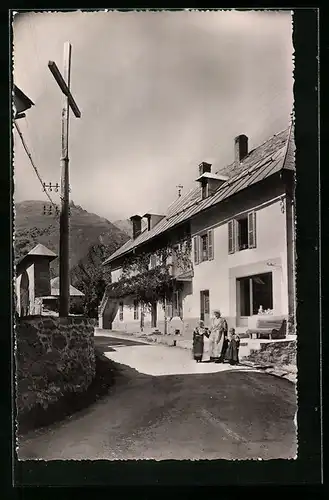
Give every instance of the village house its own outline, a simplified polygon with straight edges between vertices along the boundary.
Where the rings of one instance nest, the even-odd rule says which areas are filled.
[[[56,254],[42,244],[38,244],[28,253],[20,259],[16,266],[16,311],[19,316],[23,316],[58,313],[59,301],[59,277],[50,279],[50,263],[57,258]],[[71,285],[70,288],[70,306],[72,310],[82,310],[82,306],[84,294]]]
[[[255,326],[255,319],[265,314],[272,318],[293,318],[295,313],[294,254],[294,182],[295,178],[293,130],[291,126],[252,150],[248,151],[248,138],[242,134],[234,139],[235,158],[232,164],[213,172],[210,163],[202,162],[199,166],[195,189],[177,199],[169,208],[166,214],[132,215],[133,237],[103,263],[111,275],[111,283],[107,287],[99,308],[99,327],[130,332],[158,330],[165,334],[179,331],[187,336],[191,335],[197,321],[201,318],[209,325],[213,308],[220,308],[230,327],[235,327],[240,333]],[[134,280],[141,274],[157,277],[154,271],[168,264],[172,287],[163,300],[155,300],[146,307],[139,302],[134,293]],[[147,268],[130,265],[143,256],[147,257]],[[148,222],[147,228],[142,232],[142,222],[145,218]]]

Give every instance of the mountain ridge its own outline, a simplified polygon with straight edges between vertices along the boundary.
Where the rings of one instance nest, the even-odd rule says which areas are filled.
[[[103,247],[104,254],[109,256],[118,248],[124,244],[129,238],[128,234],[115,224],[105,218],[89,212],[73,202],[70,202],[70,209],[71,213],[70,220],[70,260],[69,265],[71,270],[78,264],[80,260],[85,258],[91,247],[99,245]],[[15,228],[14,246],[15,250],[15,263],[31,250],[36,244],[41,243],[59,255],[59,217],[54,217],[54,215],[44,215],[43,211],[45,206],[47,213],[51,206],[50,202],[45,202],[38,200],[25,200],[15,204],[15,216],[14,220]],[[57,258],[51,264],[51,271],[52,277],[58,275],[58,267],[59,263]]]

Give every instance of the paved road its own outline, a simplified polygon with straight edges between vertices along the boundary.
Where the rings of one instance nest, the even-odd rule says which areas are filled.
[[[134,341],[105,337],[96,337],[97,346],[110,358],[121,363],[118,377],[111,393],[87,409],[62,422],[43,430],[29,434],[20,443],[19,458],[52,460],[59,459],[208,459],[293,458],[296,453],[295,429],[293,420],[296,406],[295,386],[291,382],[255,371],[204,363],[200,365],[193,362],[190,353],[186,350],[156,345],[147,345]]]

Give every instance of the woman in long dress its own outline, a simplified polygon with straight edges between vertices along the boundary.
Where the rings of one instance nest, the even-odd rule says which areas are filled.
[[[206,330],[204,327],[204,322],[200,321],[195,329],[193,333],[193,356],[195,361],[197,362],[201,362],[202,360],[204,349],[204,339],[207,334]]]
[[[224,342],[226,338],[227,334],[227,323],[225,319],[221,317],[221,313],[220,310],[214,310],[214,318],[212,322],[211,332],[209,337],[210,345],[209,344],[210,352],[210,361],[219,363],[223,361],[223,352]]]

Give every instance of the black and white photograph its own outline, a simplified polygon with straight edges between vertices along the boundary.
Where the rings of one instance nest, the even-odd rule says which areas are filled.
[[[16,452],[19,461],[90,460],[297,460],[298,454],[296,279],[296,246],[295,187],[297,175],[295,148],[293,13],[289,10],[233,10],[16,12],[13,16],[12,79],[14,250]]]

